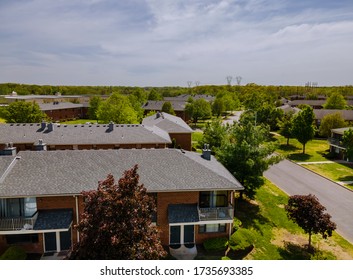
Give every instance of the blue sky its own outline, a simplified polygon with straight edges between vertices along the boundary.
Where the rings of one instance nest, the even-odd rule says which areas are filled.
[[[303,85],[307,82],[316,82],[322,86],[353,84],[353,1],[348,0],[190,0],[46,0],[0,0],[0,83],[11,82],[34,84],[73,85],[174,86],[187,86],[187,80],[204,84],[226,84],[226,76],[242,76],[242,84],[251,83],[266,85]]]

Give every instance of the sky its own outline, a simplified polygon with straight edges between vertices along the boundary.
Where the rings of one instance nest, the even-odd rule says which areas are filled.
[[[195,85],[218,85],[227,84],[226,76],[233,77],[232,84],[236,84],[235,76],[241,77],[241,84],[254,83],[262,85],[305,85],[308,81],[322,86],[353,85],[353,0],[170,0],[0,0],[0,83],[14,82],[23,84],[137,86],[188,86],[188,81]]]

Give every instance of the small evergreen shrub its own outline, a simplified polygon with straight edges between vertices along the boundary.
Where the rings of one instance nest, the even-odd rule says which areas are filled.
[[[204,248],[208,251],[226,250],[228,243],[228,241],[226,237],[220,237],[218,238],[211,238],[207,240],[203,243]]]
[[[244,228],[241,228],[231,235],[229,242],[229,247],[233,250],[245,250],[252,246],[253,246],[254,241],[254,237],[253,233],[249,230]]]
[[[11,246],[13,247],[9,247],[0,257],[0,260],[25,260],[27,256],[26,252],[22,248],[15,246]]]

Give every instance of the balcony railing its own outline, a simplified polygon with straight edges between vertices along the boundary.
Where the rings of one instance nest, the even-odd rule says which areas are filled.
[[[36,221],[38,215],[38,211],[31,217],[27,217],[7,218],[0,218],[0,231],[9,231],[28,230],[32,230]]]
[[[336,138],[328,138],[328,142],[332,145],[339,147],[343,149],[345,149],[345,146],[343,145],[341,140]]]
[[[229,207],[224,207],[204,208],[199,208],[199,215],[200,221],[204,221],[221,220],[232,220],[234,216],[234,210],[232,206],[227,206]]]

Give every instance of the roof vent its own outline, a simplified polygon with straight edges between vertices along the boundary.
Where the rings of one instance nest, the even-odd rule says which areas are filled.
[[[47,126],[48,130],[48,132],[50,132],[54,130],[54,124],[53,123],[49,123]]]
[[[209,144],[204,144],[204,147],[202,151],[202,157],[206,160],[211,160],[211,150],[209,148]]]
[[[113,131],[114,129],[114,123],[111,121],[108,126],[109,127],[109,131]]]
[[[161,113],[158,111],[157,110],[156,117],[157,119],[161,117]]]

